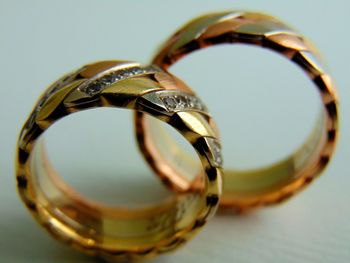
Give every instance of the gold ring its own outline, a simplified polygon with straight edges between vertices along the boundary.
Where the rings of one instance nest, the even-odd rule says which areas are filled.
[[[38,222],[47,229],[50,234],[67,244],[88,254],[112,260],[137,259],[156,255],[176,248],[185,242],[204,225],[214,213],[218,205],[221,192],[221,165],[220,146],[215,132],[209,123],[210,117],[201,101],[191,92],[185,92],[190,89],[180,80],[155,66],[144,66],[138,63],[121,61],[104,61],[85,66],[63,77],[51,85],[40,98],[23,127],[19,138],[16,165],[16,175],[18,190],[23,201]],[[184,193],[179,193],[170,199],[150,207],[133,209],[112,207],[88,200],[73,190],[60,179],[47,158],[42,142],[44,131],[61,118],[76,112],[98,107],[120,107],[144,112],[174,127],[193,146],[199,157],[201,164],[199,168],[205,187],[200,190]],[[197,105],[184,104],[181,110],[173,102],[178,100],[190,102],[195,101]]]
[[[306,186],[324,170],[333,153],[338,135],[338,100],[335,86],[330,77],[324,70],[319,62],[318,53],[312,44],[281,21],[273,17],[259,13],[232,11],[217,13],[213,13],[196,18],[182,27],[166,41],[155,56],[152,63],[157,65],[166,70],[172,65],[191,52],[211,46],[222,44],[248,44],[262,47],[277,52],[298,65],[307,75],[315,85],[320,96],[322,107],[320,117],[312,133],[298,150],[285,159],[271,166],[255,170],[243,171],[225,170],[223,180],[223,195],[221,199],[220,207],[236,210],[238,212],[261,206],[278,203],[287,199]],[[170,164],[166,164],[162,154],[155,145],[154,138],[149,132],[150,128],[143,120],[143,114],[139,112],[136,116],[136,123],[139,127],[138,132],[139,144],[153,170],[176,191],[182,192],[202,187],[197,180],[191,181],[182,174],[174,172]],[[157,142],[162,138],[157,137]]]

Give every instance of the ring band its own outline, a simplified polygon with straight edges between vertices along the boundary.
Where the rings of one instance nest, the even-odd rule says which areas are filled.
[[[88,254],[111,260],[137,259],[156,255],[176,248],[181,245],[200,229],[213,214],[218,206],[221,192],[221,167],[215,158],[220,158],[220,149],[216,134],[209,123],[207,114],[203,112],[204,106],[188,107],[184,112],[170,107],[171,99],[181,99],[196,100],[195,94],[184,91],[189,89],[182,81],[154,66],[144,66],[138,63],[121,61],[104,61],[85,66],[65,76],[54,83],[46,90],[34,108],[24,126],[19,137],[16,166],[16,176],[18,189],[22,199],[35,218],[56,238]],[[179,193],[173,198],[151,207],[133,209],[110,207],[86,199],[65,184],[53,169],[45,153],[42,134],[55,122],[72,113],[98,107],[117,107],[142,111],[174,127],[194,148],[199,156],[205,187],[199,191]]]
[[[248,171],[241,171],[225,170],[223,179],[224,183],[220,207],[233,209],[238,212],[261,206],[278,203],[287,199],[306,186],[318,175],[324,170],[333,153],[338,135],[338,100],[335,87],[330,77],[321,66],[318,60],[318,53],[311,43],[306,40],[281,21],[267,15],[259,13],[229,11],[220,13],[212,13],[193,20],[178,30],[165,43],[154,57],[153,63],[166,70],[172,65],[188,54],[200,49],[221,44],[248,44],[262,47],[277,52],[297,64],[307,75],[316,86],[320,96],[322,104],[321,116],[312,133],[301,147],[289,157],[269,167]],[[154,165],[160,162],[161,154],[154,145],[154,137],[149,133],[150,127],[143,120],[143,114],[139,112],[136,116],[136,125],[140,126],[138,130],[139,144],[154,171],[174,189],[181,192],[200,187],[197,179],[193,182],[178,173],[169,173],[170,168],[165,165],[159,166]],[[161,137],[157,137],[158,142]]]

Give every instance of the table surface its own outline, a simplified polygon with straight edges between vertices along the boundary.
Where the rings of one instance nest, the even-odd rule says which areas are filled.
[[[336,81],[341,99],[341,135],[335,156],[324,174],[309,188],[282,205],[258,210],[242,216],[218,215],[209,222],[202,232],[181,249],[171,254],[154,259],[149,262],[242,262],[246,263],[265,262],[294,262],[343,263],[350,262],[350,181],[348,160],[350,145],[350,89],[348,60],[350,61],[348,26],[350,22],[349,5],[347,1],[248,1],[173,1],[67,1],[38,1],[0,0],[0,68],[1,90],[0,117],[1,123],[0,154],[0,262],[96,262],[54,240],[36,224],[19,200],[16,190],[14,176],[14,160],[16,140],[22,124],[43,89],[64,73],[92,61],[113,59],[134,60],[147,63],[161,42],[188,19],[207,12],[230,9],[247,9],[267,12],[288,22],[315,42],[323,54]],[[195,53],[175,66],[170,70],[193,87],[208,105],[219,125],[223,138],[225,165],[244,168],[266,164],[293,150],[310,129],[316,110],[316,93],[306,77],[294,66],[283,58],[261,49],[242,46],[223,46]],[[69,183],[91,197],[102,200],[135,203],[159,199],[167,193],[142,160],[134,146],[130,112],[106,110],[79,114],[60,123],[47,135],[48,147],[54,162]],[[79,172],[87,164],[91,164],[89,171]],[[264,105],[261,100],[271,102]],[[99,159],[101,152],[105,158]]]

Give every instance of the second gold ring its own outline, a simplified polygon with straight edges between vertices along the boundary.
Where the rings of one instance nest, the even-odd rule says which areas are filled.
[[[319,62],[318,53],[310,42],[281,21],[265,14],[239,11],[230,11],[219,13],[212,13],[195,19],[181,28],[167,40],[153,59],[153,63],[165,69],[169,67],[185,56],[197,50],[212,46],[223,44],[246,44],[259,46],[277,52],[298,65],[307,75],[317,88],[322,106],[319,120],[316,124],[314,130],[301,146],[290,156],[271,166],[255,170],[245,171],[240,171],[225,169],[224,178],[223,196],[221,200],[221,207],[233,209],[240,211],[250,209],[254,207],[278,203],[287,199],[306,186],[324,170],[332,155],[338,135],[338,100],[334,83]],[[187,191],[201,186],[198,180],[190,181],[183,174],[176,172],[157,145],[155,138],[150,135],[151,125],[144,120],[144,115],[140,113],[135,116],[138,127],[139,144],[147,160],[160,177],[172,188],[178,191]],[[162,140],[162,136],[158,136],[157,141]],[[177,148],[174,142],[172,147]],[[177,154],[181,155],[179,149]]]

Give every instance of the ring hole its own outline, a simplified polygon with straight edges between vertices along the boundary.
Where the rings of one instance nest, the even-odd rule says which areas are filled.
[[[272,164],[292,154],[301,145],[311,132],[319,111],[320,101],[315,87],[308,77],[294,63],[283,57],[258,47],[239,45],[224,45],[217,48],[210,48],[192,54],[172,67],[170,71],[181,78],[191,87],[195,90],[204,101],[217,122],[221,134],[225,164],[225,168],[232,168],[240,170],[253,169]]]
[[[153,174],[143,160],[136,146],[131,111],[119,110],[108,108],[101,108],[72,114],[54,124],[45,134],[45,140],[49,159],[64,181],[68,185],[87,198],[107,205],[133,207],[139,207],[157,203],[172,195]]]

